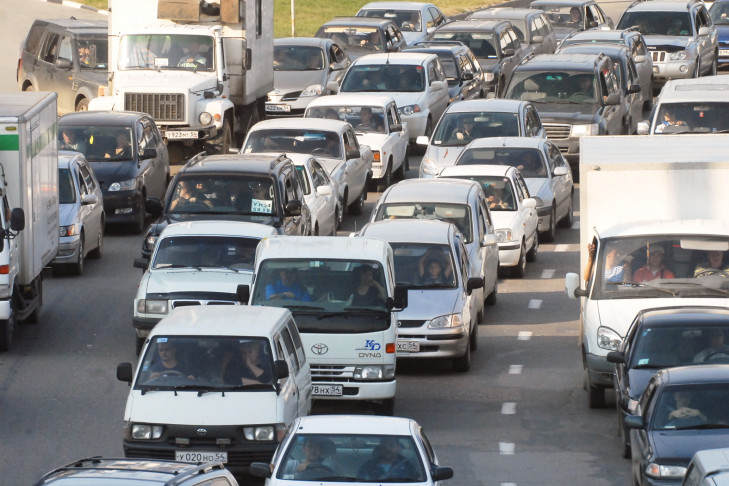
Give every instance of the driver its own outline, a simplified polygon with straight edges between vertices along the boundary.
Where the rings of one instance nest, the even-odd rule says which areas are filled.
[[[302,448],[304,455],[303,461],[291,460],[287,466],[287,470],[294,474],[294,479],[303,480],[311,480],[316,479],[333,472],[332,468],[325,464],[326,454],[325,439],[314,437],[306,437]]]
[[[195,379],[195,376],[189,373],[189,370],[182,366],[176,356],[176,347],[173,343],[166,340],[159,340],[157,343],[157,353],[159,359],[155,359],[149,368],[149,379],[152,380],[161,377],[170,375],[177,376],[186,376],[191,379]]]
[[[717,274],[723,277],[727,277],[727,266],[724,262],[724,253],[721,251],[708,251],[706,260],[697,266],[694,272],[694,278]]]
[[[707,361],[711,361],[712,357],[720,355],[725,358],[729,358],[729,347],[724,342],[724,334],[723,329],[710,329],[707,333],[710,339],[709,343],[709,347],[697,353],[693,359],[693,363],[702,363]]]

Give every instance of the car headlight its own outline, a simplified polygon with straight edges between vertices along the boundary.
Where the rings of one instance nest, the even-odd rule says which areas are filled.
[[[428,323],[428,328],[452,328],[461,326],[461,316],[458,314],[452,314],[450,315],[440,316],[433,319]]]
[[[145,241],[145,245],[150,249],[150,252],[154,247],[158,238],[158,235],[148,235]]]
[[[135,179],[128,180],[122,181],[112,183],[107,190],[110,192],[129,190],[133,190],[136,188],[137,180]]]
[[[132,439],[139,440],[155,440],[159,439],[162,435],[164,429],[162,425],[139,424],[132,424],[131,429],[131,435]]]
[[[378,163],[382,162],[381,161],[381,156],[380,151],[376,150],[374,150],[372,151],[373,157],[373,162]]]
[[[76,236],[79,234],[80,226],[79,224],[72,224],[74,225],[60,226],[59,229],[59,237]]]
[[[484,80],[487,82],[492,82],[494,79],[494,73],[488,72],[484,72]]]
[[[421,169],[423,174],[434,176],[437,175],[438,167],[434,160],[429,159],[425,159],[421,164]]]
[[[382,366],[378,365],[367,365],[365,366],[359,366],[355,367],[353,376],[355,380],[359,380],[363,381],[389,379],[394,378],[395,372],[395,365],[386,365]]]
[[[210,113],[206,112],[202,112],[199,116],[198,119],[200,124],[204,126],[212,125],[213,121],[213,117]]]
[[[681,478],[685,476],[686,471],[686,467],[678,466],[666,465],[662,465],[653,463],[649,463],[646,467],[645,471],[646,475],[656,478]]]
[[[137,312],[140,314],[161,314],[163,315],[169,313],[169,305],[167,300],[155,300],[139,299],[137,303]]]
[[[670,52],[669,59],[672,60],[684,60],[688,58],[688,51],[682,50],[684,51],[679,51],[671,53]]]
[[[599,125],[594,123],[592,124],[585,124],[573,125],[571,129],[570,137],[578,137],[594,135],[599,135]]]
[[[300,97],[320,96],[325,88],[320,84],[314,84],[316,85],[311,85],[307,87],[301,92]]]
[[[247,426],[243,428],[243,432],[246,439],[250,441],[263,441],[270,442],[275,441],[280,442],[286,434],[287,429],[285,424],[274,424],[276,425],[254,426]]]
[[[512,240],[513,236],[512,229],[510,228],[500,228],[502,229],[497,229],[496,228],[495,233],[497,237],[497,242],[507,242]]]
[[[406,116],[421,112],[421,107],[417,104],[413,104],[415,105],[408,105],[400,107],[398,107],[398,112],[400,115],[404,115]]]
[[[622,340],[621,336],[616,332],[610,328],[601,326],[597,331],[597,341],[598,347],[611,351],[616,351],[618,348]]]

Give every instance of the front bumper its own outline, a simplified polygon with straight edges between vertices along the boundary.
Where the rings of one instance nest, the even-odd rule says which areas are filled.
[[[662,84],[671,79],[681,79],[692,78],[696,67],[696,59],[686,59],[684,60],[668,61],[660,62],[654,61],[653,66],[653,81]]]
[[[78,255],[80,247],[80,239],[77,235],[72,237],[63,237],[59,239],[58,251],[56,257],[52,260],[51,264],[54,265],[70,264],[78,262]]]
[[[499,251],[499,267],[510,267],[518,265],[519,263],[521,252],[521,246],[520,242],[508,242],[504,243],[498,243]]]
[[[614,365],[606,361],[606,356],[600,356],[592,354],[587,354],[586,356],[587,368],[590,384],[610,388],[614,387]]]
[[[469,344],[469,337],[466,326],[462,326],[457,328],[433,330],[427,329],[424,322],[420,327],[414,328],[408,328],[400,327],[398,330],[398,340],[416,340],[419,344],[420,352],[405,352],[401,351],[397,353],[397,359],[417,359],[440,358],[457,358],[463,356]]]
[[[123,191],[105,192],[103,196],[105,219],[107,223],[132,223],[138,220],[139,216],[144,214],[144,203],[141,192],[136,191]]]
[[[407,123],[409,131],[409,140],[414,143],[417,137],[425,134],[429,113],[427,110],[409,115],[400,115],[402,121]],[[437,123],[437,119],[432,122],[433,126]]]
[[[538,221],[538,225],[537,230],[541,233],[549,230],[551,225],[550,217],[551,213],[551,206],[545,206],[537,208]]]

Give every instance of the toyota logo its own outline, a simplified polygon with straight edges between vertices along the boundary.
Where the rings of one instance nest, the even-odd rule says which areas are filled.
[[[317,355],[322,355],[327,353],[328,351],[328,346],[322,343],[316,343],[318,344],[314,344],[311,348],[312,352]]]
[[[205,437],[207,434],[207,429],[203,428],[198,428],[196,431],[197,435],[201,437]]]

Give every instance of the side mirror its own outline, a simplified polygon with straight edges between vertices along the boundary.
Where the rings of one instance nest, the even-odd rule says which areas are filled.
[[[471,72],[466,72],[461,75],[461,80],[465,81],[469,81],[474,79],[474,74]]]
[[[481,243],[481,246],[493,246],[497,245],[497,238],[495,234],[486,234],[483,239]]]
[[[595,28],[599,26],[598,22],[593,20],[588,22],[588,27],[591,28]]]
[[[157,217],[161,216],[164,210],[162,202],[157,198],[147,198],[145,202],[145,208],[146,212],[150,213],[152,216]]]
[[[428,136],[418,136],[416,139],[416,144],[419,145],[426,145],[426,147],[429,143],[429,139]]]
[[[581,289],[579,275],[576,273],[567,273],[565,279],[565,289],[567,293],[568,298],[574,299],[578,297],[586,297],[589,293],[585,290]]]
[[[538,44],[542,43],[544,39],[543,36],[533,36],[530,43],[533,44]]]
[[[11,230],[16,232],[24,230],[25,226],[25,221],[24,210],[21,208],[15,208],[11,210],[10,225]]]
[[[627,94],[631,94],[640,93],[641,91],[641,86],[638,84],[634,84],[627,88]]]
[[[317,186],[316,192],[318,196],[327,196],[332,194],[332,191],[331,186],[327,185],[323,185],[318,187]]]
[[[483,278],[481,277],[470,277],[467,281],[466,286],[466,290],[469,295],[471,294],[473,290],[480,288],[483,288],[484,284]]]
[[[523,200],[522,203],[523,207],[529,209],[535,209],[537,204],[536,199],[530,197]]]
[[[430,85],[430,90],[433,92],[440,91],[444,89],[445,89],[446,83],[443,81],[433,81]]]
[[[515,49],[511,48],[507,48],[502,51],[503,57],[510,57],[515,55]]]
[[[131,363],[125,362],[126,363],[121,363],[117,366],[117,370],[116,374],[119,381],[123,381],[131,384],[133,378],[132,367]]]
[[[339,83],[335,81],[328,81],[326,85],[326,89],[330,92],[336,94],[339,90]]]
[[[154,148],[145,148],[143,152],[140,156],[140,160],[144,160],[156,158],[158,154],[157,155],[157,150]]]
[[[650,126],[648,122],[646,121],[642,121],[637,123],[637,134],[642,135],[648,135],[650,130]]]
[[[703,26],[699,28],[698,35],[701,36],[708,36],[711,34],[711,30],[709,27]]]
[[[641,416],[633,415],[627,415],[624,420],[624,424],[626,429],[639,429],[644,427],[644,423]]]
[[[625,364],[625,355],[623,352],[617,351],[612,351],[607,354],[606,358],[608,362],[618,364]]]
[[[252,49],[250,48],[246,48],[245,57],[245,70],[251,70],[252,64]]]
[[[617,105],[620,103],[620,99],[621,97],[619,93],[610,93],[612,94],[608,95],[606,99],[604,104],[609,106],[613,105]]]
[[[403,285],[395,285],[394,292],[394,297],[390,299],[390,298],[386,299],[392,304],[387,309],[392,310],[400,311],[405,309],[408,305],[408,288]]]
[[[553,176],[564,176],[568,174],[568,168],[564,166],[560,166],[555,168],[553,172]]]
[[[433,481],[440,481],[450,479],[453,477],[454,472],[451,467],[443,466],[436,466],[432,472],[432,477]]]
[[[287,203],[284,211],[285,215],[290,216],[300,216],[302,211],[302,205],[301,201],[297,200],[292,200]]]
[[[346,157],[347,159],[351,159],[360,158],[361,156],[361,154],[359,150],[349,150],[348,152],[347,150]]]
[[[274,379],[284,379],[288,377],[290,373],[288,365],[285,360],[275,360],[274,363]]]
[[[81,204],[84,205],[89,205],[96,204],[100,201],[99,200],[98,196],[95,194],[83,194],[81,198]]]
[[[145,258],[135,258],[133,262],[133,266],[134,268],[138,268],[144,271],[146,271],[149,265],[149,261]]]
[[[245,284],[239,284],[236,289],[236,294],[238,302],[244,305],[248,304],[250,297],[250,289],[249,285]]]
[[[646,58],[644,55],[637,55],[634,57],[634,61],[636,64],[640,64],[645,62]]]
[[[73,66],[71,61],[67,59],[63,58],[58,58],[55,63],[55,66],[60,69],[65,70],[71,70]]]
[[[391,125],[390,126],[390,132],[401,132],[403,128],[402,129],[402,124],[393,124]]]
[[[272,474],[271,466],[268,463],[254,462],[249,465],[249,473],[251,476],[263,478],[271,478]]]
[[[344,65],[340,63],[336,62],[332,62],[330,65],[330,70],[334,71],[338,71],[344,69]]]

